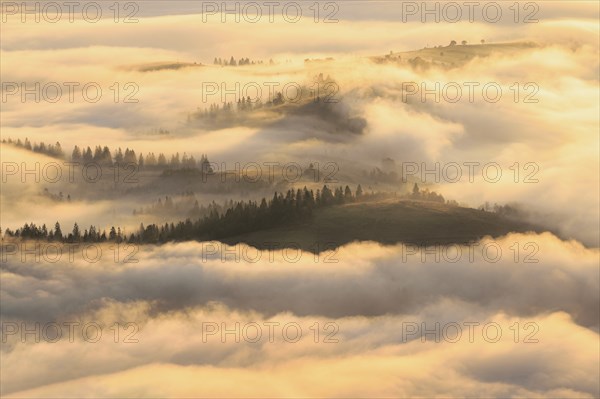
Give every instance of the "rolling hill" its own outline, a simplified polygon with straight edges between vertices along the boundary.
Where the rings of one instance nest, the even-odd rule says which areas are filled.
[[[461,44],[423,48],[418,50],[402,52],[395,52],[382,56],[371,57],[373,61],[379,63],[410,63],[416,66],[425,66],[434,65],[448,67],[459,67],[467,63],[476,58],[484,58],[492,55],[499,56],[509,56],[516,53],[530,50],[539,46],[535,43],[531,42],[512,42],[510,43],[504,43],[463,45]]]
[[[221,240],[228,244],[246,243],[260,249],[269,249],[275,242],[280,247],[296,247],[312,252],[335,248],[354,241],[373,241],[387,245],[406,243],[417,245],[425,245],[464,244],[475,241],[485,236],[498,237],[513,232],[542,232],[546,229],[527,223],[506,218],[491,212],[433,202],[398,199],[388,199],[383,201],[354,203],[319,209],[307,220],[297,223],[271,229],[254,232]]]

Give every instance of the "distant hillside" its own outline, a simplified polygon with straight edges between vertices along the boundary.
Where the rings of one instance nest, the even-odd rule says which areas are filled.
[[[408,243],[418,245],[448,244],[473,242],[487,235],[497,237],[513,232],[541,232],[545,230],[530,224],[509,219],[494,213],[433,202],[408,200],[390,199],[382,201],[354,203],[317,210],[310,219],[296,224],[255,232],[221,240],[229,244],[244,243],[267,250],[274,243],[298,246],[304,250],[313,251],[317,242],[320,249],[331,249],[355,241],[373,241],[386,244]]]
[[[389,54],[370,57],[372,61],[379,63],[392,63],[411,64],[426,67],[432,65],[448,67],[458,67],[477,57],[487,57],[491,55],[510,55],[518,52],[525,51],[541,46],[533,42],[517,42],[482,44],[468,44],[464,45],[458,39],[456,44],[452,45],[446,44],[417,50],[400,52],[393,51]],[[201,63],[166,61],[146,64],[135,65],[124,67],[142,72],[153,72],[165,70],[175,70],[205,66]],[[324,59],[306,59],[305,64],[314,64],[336,62],[332,57]]]
[[[394,63],[411,64],[415,66],[425,67],[433,65],[448,67],[458,67],[468,62],[477,57],[487,57],[491,55],[510,55],[518,52],[530,50],[539,46],[538,44],[531,42],[522,42],[487,44],[472,44],[462,45],[460,42],[454,45],[447,45],[404,52],[393,52],[384,56],[380,56],[372,57],[372,60],[378,63]]]
[[[146,64],[142,65],[138,65],[134,67],[137,71],[142,72],[153,72],[165,70],[177,70],[187,68],[200,67],[204,65],[196,63],[168,62],[160,62],[158,63]]]

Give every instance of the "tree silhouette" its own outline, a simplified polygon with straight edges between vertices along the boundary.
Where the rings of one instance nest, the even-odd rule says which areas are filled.
[[[63,239],[63,235],[62,232],[61,227],[58,221],[55,224],[54,231],[53,235],[54,239],[61,240]]]
[[[362,197],[363,193],[363,190],[360,184],[359,184],[356,190],[356,198]]]
[[[79,227],[77,223],[74,223],[74,225],[72,233],[72,239],[74,242],[78,242],[81,238],[81,233]]]

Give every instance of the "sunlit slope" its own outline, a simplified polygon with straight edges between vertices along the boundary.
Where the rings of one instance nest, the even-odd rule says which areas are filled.
[[[440,47],[431,47],[418,50],[403,52],[393,52],[384,56],[377,56],[372,58],[376,62],[385,62],[412,63],[419,66],[436,65],[450,67],[458,67],[478,57],[499,56],[509,56],[538,47],[538,45],[532,42],[522,42],[487,44],[471,44],[463,45],[459,42],[454,45],[445,44]]]
[[[243,242],[261,248],[268,248],[275,243],[280,246],[297,247],[310,251],[331,249],[355,241],[373,241],[385,244],[408,243],[418,245],[428,245],[462,243],[469,243],[485,236],[497,237],[513,232],[523,232],[530,231],[541,232],[545,230],[527,223],[508,219],[497,214],[470,208],[466,208],[431,202],[395,199],[376,202],[357,203],[331,207],[317,210],[310,219],[297,223],[222,240],[231,244]]]

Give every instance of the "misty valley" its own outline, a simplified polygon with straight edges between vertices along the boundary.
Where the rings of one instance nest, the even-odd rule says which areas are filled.
[[[311,2],[167,1],[85,2],[0,1],[0,396],[8,398],[475,398],[600,398],[600,167],[600,46],[600,11],[597,2],[315,1]]]

